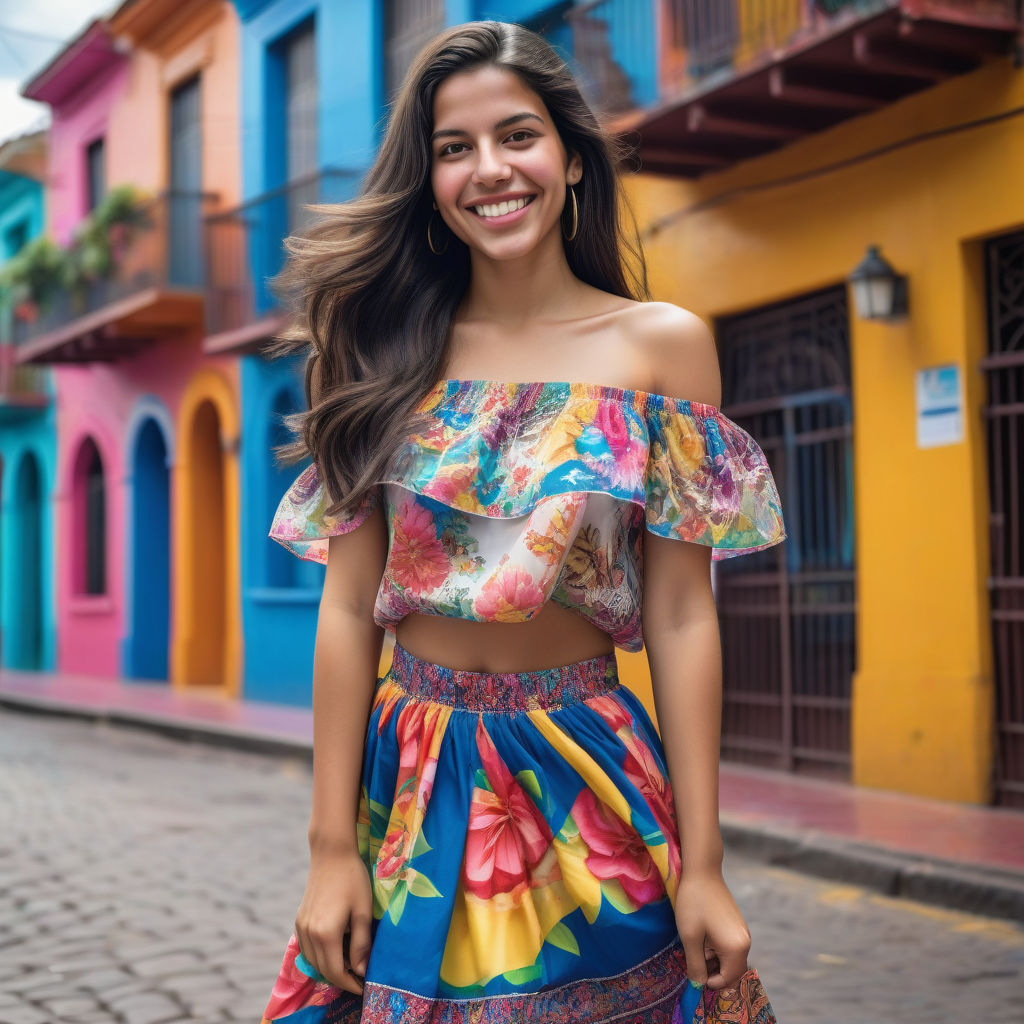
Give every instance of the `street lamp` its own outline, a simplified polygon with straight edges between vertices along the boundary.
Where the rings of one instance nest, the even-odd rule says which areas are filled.
[[[907,278],[896,273],[893,267],[880,255],[878,245],[869,245],[866,256],[847,278],[853,289],[855,308],[862,319],[895,320],[905,317],[907,313]]]

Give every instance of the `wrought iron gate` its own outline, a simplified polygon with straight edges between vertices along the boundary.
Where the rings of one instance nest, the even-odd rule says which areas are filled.
[[[766,454],[779,488],[788,537],[782,544],[738,558],[716,561],[716,593],[723,646],[722,758],[846,779],[850,770],[850,691],[856,659],[856,577],[854,555],[852,428],[848,318],[845,287],[837,287],[717,322],[723,382],[722,411],[754,436]]]
[[[989,588],[996,710],[995,803],[1024,809],[1024,472],[1024,246],[1024,231],[991,240],[986,245],[987,294],[989,302],[988,355],[980,364],[988,379],[988,404],[982,409],[987,425],[990,512],[990,565]]]

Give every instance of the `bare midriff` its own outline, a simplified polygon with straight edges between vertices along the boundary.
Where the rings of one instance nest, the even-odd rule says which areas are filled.
[[[401,646],[420,659],[458,669],[489,672],[524,672],[565,665],[613,652],[615,647],[609,635],[574,611],[548,601],[531,620],[524,622],[478,622],[450,617],[415,613],[407,615],[397,624],[395,638]]]

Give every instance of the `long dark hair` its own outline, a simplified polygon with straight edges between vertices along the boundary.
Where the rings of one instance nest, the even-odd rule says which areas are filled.
[[[294,463],[309,455],[317,465],[331,501],[331,514],[353,513],[368,490],[386,477],[387,462],[400,445],[418,404],[443,376],[453,319],[471,278],[469,247],[446,228],[447,250],[439,257],[427,245],[427,224],[432,213],[431,146],[434,95],[449,75],[491,64],[512,72],[545,102],[566,152],[581,155],[584,176],[577,186],[578,229],[573,241],[563,241],[570,270],[584,283],[627,298],[649,299],[646,265],[635,222],[629,239],[620,222],[621,211],[631,212],[616,168],[628,153],[585,102],[567,64],[543,37],[515,23],[480,21],[456,25],[435,37],[416,55],[393,105],[388,128],[375,161],[352,201],[311,207],[321,218],[309,229],[286,240],[288,260],[274,287],[293,311],[290,324],[265,350],[272,358],[306,349],[305,388],[308,410],[283,417],[296,439],[275,448],[281,463]]]

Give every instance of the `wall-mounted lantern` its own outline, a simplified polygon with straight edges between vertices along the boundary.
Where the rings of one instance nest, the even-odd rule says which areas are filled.
[[[863,319],[885,320],[889,321],[904,318],[908,310],[907,291],[907,278],[896,273],[894,269],[879,253],[879,246],[869,244],[866,256],[847,278],[853,289],[854,301],[857,313]]]

